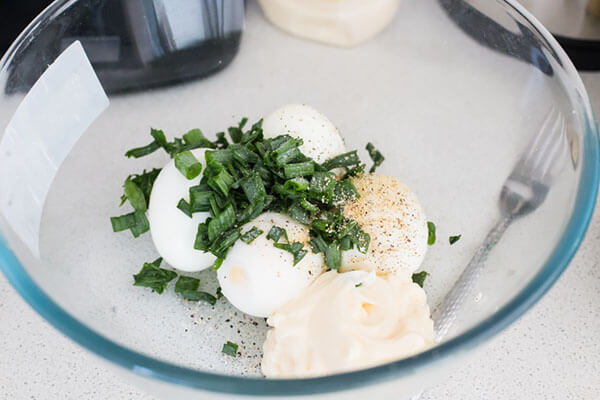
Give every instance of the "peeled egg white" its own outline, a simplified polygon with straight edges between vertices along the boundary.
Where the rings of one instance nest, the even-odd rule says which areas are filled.
[[[426,254],[428,233],[426,216],[415,194],[404,184],[395,178],[378,174],[366,174],[361,177],[352,179],[361,197],[347,204],[344,209],[344,215],[357,221],[363,230],[369,234],[371,238],[369,249],[365,255],[354,249],[342,253],[342,271],[357,270],[373,270],[382,274],[406,272],[411,274],[419,268]]]
[[[249,244],[239,241],[232,247],[223,263],[217,272],[219,282],[223,293],[232,304],[241,311],[247,314],[265,318],[289,300],[297,296],[306,287],[323,272],[324,266],[323,255],[313,253],[308,245],[309,235],[307,227],[282,214],[269,212],[262,214],[242,228],[242,234],[255,226],[265,232]],[[293,257],[289,252],[275,248],[273,240],[266,238],[268,232],[274,225],[285,229],[290,242],[302,242],[308,252],[298,264],[293,267]],[[283,237],[280,242],[284,242]]]
[[[320,163],[347,151],[344,142],[337,128],[325,116],[315,109],[309,106],[301,104],[290,104],[277,109],[267,116],[263,121],[263,133],[265,138],[272,138],[280,135],[287,134],[293,137],[302,139],[304,143],[299,149],[307,156],[313,158],[316,162]]]
[[[191,180],[186,179],[171,160],[162,170],[155,180],[151,194],[148,210],[148,217],[151,235],[156,248],[163,259],[174,268],[188,272],[199,271],[211,266],[216,258],[211,254],[197,250],[193,247],[197,231],[198,225],[203,222],[209,217],[209,213],[194,213],[191,218],[178,209],[177,205],[182,198],[189,202],[189,188],[199,184],[201,175]],[[204,148],[191,151],[204,167]]]

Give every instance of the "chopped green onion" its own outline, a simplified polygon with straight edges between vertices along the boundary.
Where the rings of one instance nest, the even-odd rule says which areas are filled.
[[[180,276],[175,285],[174,289],[175,293],[182,293],[186,291],[195,291],[198,289],[200,281],[196,278],[185,276]]]
[[[149,223],[146,217],[144,212],[136,211],[135,212],[127,214],[117,217],[112,217],[110,218],[112,226],[114,232],[118,232],[123,231],[129,229],[132,233],[134,237],[138,237],[149,230]]]
[[[327,250],[325,252],[325,262],[328,267],[333,270],[338,270],[341,266],[341,252],[339,244],[340,243],[334,242],[328,244]]]
[[[224,259],[222,258],[217,258],[214,262],[212,268],[212,270],[216,270],[215,271],[219,269],[224,261]]]
[[[337,206],[342,205],[356,198],[360,198],[360,195],[357,189],[353,183],[350,179],[343,179],[335,184],[335,186],[331,202],[332,205]]]
[[[326,241],[319,235],[317,235],[312,237],[309,243],[312,249],[313,253],[317,254],[320,253],[324,253],[327,251],[328,245]]]
[[[315,213],[319,212],[319,208],[315,205],[306,200],[307,199],[302,198],[300,201],[300,205],[306,210],[311,213]]]
[[[216,291],[216,296],[215,296],[217,300],[223,297],[222,288],[220,287],[218,287]]]
[[[211,149],[216,147],[214,143],[205,138],[205,137],[201,130],[196,128],[189,131],[183,135],[183,139],[185,143],[189,146],[189,149],[202,148],[211,148]]]
[[[339,155],[328,160],[321,164],[321,167],[326,170],[330,170],[335,168],[355,166],[361,163],[356,150],[353,151],[349,152]]]
[[[284,165],[284,174],[287,179],[298,177],[307,176],[311,176],[314,172],[314,161],[307,161],[305,162],[296,163],[288,164]]]
[[[422,272],[414,273],[412,276],[412,281],[418,285],[422,288],[424,286],[424,282],[426,278],[429,274],[425,271],[420,271]]]
[[[336,178],[334,173],[328,172],[315,172],[311,180],[309,190],[309,196],[314,199],[326,204],[330,202],[334,192],[336,184]]]
[[[240,229],[233,229],[229,231],[224,233],[218,238],[214,241],[210,248],[211,253],[221,259],[225,259],[229,250],[241,236],[239,230]],[[218,269],[218,265],[216,268]]]
[[[230,341],[228,341],[223,345],[222,352],[223,353],[232,357],[236,357],[237,356],[238,346],[237,344]]]
[[[429,221],[427,222],[428,232],[428,245],[433,245],[436,241],[436,226],[433,222]]]
[[[213,218],[208,224],[208,239],[212,242],[220,235],[229,229],[234,225],[236,221],[236,217],[235,212],[231,204],[230,204],[220,213]]]
[[[277,242],[272,245],[277,248],[288,252],[293,255],[293,266],[294,266],[303,259],[307,252],[304,248],[303,244],[298,242],[290,243],[277,243]]]
[[[206,292],[193,290],[186,290],[181,293],[185,300],[196,302],[199,301],[203,301],[208,303],[212,305],[216,305],[216,297]]]
[[[370,157],[374,164],[373,165],[370,169],[369,172],[371,173],[375,172],[377,167],[378,167],[382,164],[385,159],[383,155],[376,149],[372,143],[368,143],[366,146],[366,150],[368,151]]]
[[[182,174],[186,179],[190,180],[195,178],[199,175],[202,170],[202,165],[196,158],[191,151],[185,151],[176,155],[174,159],[175,166]]]
[[[242,240],[244,243],[249,244],[254,241],[257,237],[264,233],[263,231],[255,226],[245,233],[241,235],[240,240]]]
[[[124,181],[124,195],[130,203],[134,209],[134,210],[138,211],[143,212],[147,210],[147,205],[144,193],[140,187],[129,177]]]
[[[454,236],[450,236],[449,239],[449,244],[452,245],[458,241],[460,240],[462,235],[458,235]]]
[[[285,229],[279,227],[274,225],[270,230],[267,235],[267,239],[273,240],[274,242],[278,242],[281,238],[282,236],[286,238],[287,241],[287,234],[285,230]]]
[[[190,204],[189,204],[185,199],[181,198],[177,205],[177,208],[183,212],[186,215],[191,218],[192,218],[192,212]]]
[[[202,185],[193,186],[189,188],[190,202],[190,206],[191,212],[209,212],[211,208],[210,204],[210,200],[213,196],[213,194],[208,186],[200,184]]]
[[[310,212],[305,209],[300,203],[297,202],[290,205],[287,210],[287,214],[293,219],[305,225],[309,225],[311,221],[310,220]]]
[[[134,275],[134,286],[138,286],[147,287],[152,289],[159,294],[162,294],[168,283],[177,276],[176,272],[160,268],[162,257],[150,263],[144,263],[143,267],[138,274]]]

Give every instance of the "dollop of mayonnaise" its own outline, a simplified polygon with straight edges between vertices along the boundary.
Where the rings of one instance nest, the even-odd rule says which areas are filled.
[[[297,297],[288,302],[269,317],[267,322],[272,328],[268,332],[263,348],[264,354],[261,367],[264,375],[269,378],[299,378],[319,376],[366,368],[400,359],[422,351],[433,345],[433,325],[424,290],[413,282],[409,274],[397,274],[386,276],[378,276],[374,272],[356,271],[341,273],[330,271],[321,275]]]

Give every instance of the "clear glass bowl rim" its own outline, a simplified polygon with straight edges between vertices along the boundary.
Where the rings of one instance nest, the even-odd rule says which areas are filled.
[[[306,395],[347,390],[411,375],[421,369],[465,351],[496,335],[534,305],[550,288],[569,264],[585,235],[595,207],[600,175],[600,148],[597,124],[586,92],[581,105],[587,126],[584,132],[581,179],[572,214],[558,244],[535,277],[517,296],[495,313],[466,332],[428,351],[405,359],[368,369],[318,378],[300,379],[267,380],[262,378],[240,377],[200,371],[182,367],[147,356],[120,345],[99,334],[77,320],[51,300],[34,282],[9,248],[5,239],[0,234],[0,267],[10,283],[30,306],[58,330],[89,351],[121,367],[140,375],[169,383],[211,392],[246,395],[278,396],[291,395]],[[40,26],[72,5],[78,0],[57,0],[36,17],[18,37],[0,60],[0,71],[4,69],[19,47],[28,41],[32,33]],[[543,36],[561,60],[570,80],[583,86],[576,70],[560,46],[546,29],[528,12],[514,0],[497,0],[512,8],[530,22],[539,35]]]

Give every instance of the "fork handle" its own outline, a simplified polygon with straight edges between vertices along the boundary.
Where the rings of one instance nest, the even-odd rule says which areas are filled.
[[[485,239],[463,271],[460,276],[434,313],[435,329],[435,338],[436,342],[441,341],[446,335],[456,318],[458,313],[473,289],[475,283],[480,275],[488,256],[500,239],[514,218],[510,215],[504,215],[489,232]]]

